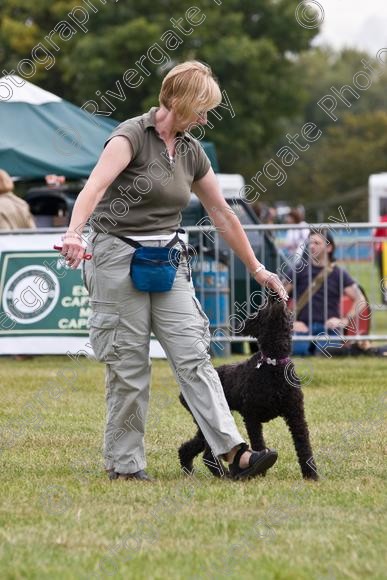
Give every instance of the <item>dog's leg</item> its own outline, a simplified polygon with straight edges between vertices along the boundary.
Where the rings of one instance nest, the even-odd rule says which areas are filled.
[[[247,418],[244,420],[246,427],[250,443],[252,449],[258,451],[264,450],[266,447],[265,441],[263,435],[263,430],[262,423],[257,422],[256,419],[251,418]]]
[[[210,447],[206,441],[205,445],[205,449],[203,455],[203,459],[204,463],[214,476],[219,477],[223,477],[229,472],[224,467],[222,463],[219,459],[214,456]]]
[[[263,435],[263,427],[261,422],[257,422],[256,418],[252,417],[244,417],[244,421],[247,431],[250,443],[251,448],[256,451],[263,451],[266,447],[265,441]],[[262,472],[260,476],[265,478],[266,472]]]
[[[190,473],[192,473],[193,469],[193,462],[194,458],[202,452],[205,448],[206,442],[202,433],[199,428],[196,434],[191,440],[186,442],[181,445],[178,451],[181,467]]]
[[[291,433],[297,454],[302,474],[305,479],[309,479],[318,480],[318,477],[316,467],[313,458],[308,427],[303,412],[302,414],[299,410],[288,413],[284,418]]]

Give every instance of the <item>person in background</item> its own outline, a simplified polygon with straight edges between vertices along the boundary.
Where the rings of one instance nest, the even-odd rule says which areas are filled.
[[[33,217],[30,212],[29,204],[13,193],[14,187],[13,181],[7,172],[0,169],[0,230],[29,229],[36,228],[36,227]]]
[[[277,217],[277,211],[275,207],[271,207],[259,201],[253,204],[252,207],[258,218],[262,224],[275,224]],[[265,230],[266,235],[270,237],[274,242],[274,232],[271,230]]]
[[[17,229],[35,229],[36,227],[34,220],[31,214],[27,203],[13,193],[14,187],[13,181],[7,172],[0,169],[0,231],[7,231]],[[19,361],[33,359],[32,355],[18,354],[12,358]]]
[[[277,216],[277,211],[275,207],[273,207],[269,206],[268,208],[267,206],[267,211],[265,215],[263,217],[263,223],[268,224],[273,224],[276,222]]]
[[[381,240],[375,243],[375,258],[377,266],[379,271],[380,281],[381,296],[383,304],[387,305],[387,272],[384,271],[383,264],[383,241],[387,241],[387,214],[380,216],[380,222],[386,223],[386,226],[377,228],[376,229],[373,235],[376,238],[381,238]],[[387,252],[387,248],[385,251]],[[387,256],[385,259],[387,260]]]
[[[346,271],[335,264],[335,242],[330,232],[325,230],[321,232],[312,232],[309,237],[307,249],[309,256],[309,262],[304,261],[304,267],[300,268],[298,263],[294,271],[288,271],[286,275],[288,282],[285,287],[295,304],[296,319],[294,323],[294,335],[317,335],[324,332],[330,335],[336,335],[353,322],[356,322],[356,316],[360,311],[365,299],[357,284]],[[316,354],[316,347],[322,342],[317,340],[294,341],[293,348],[293,354],[297,356]],[[345,318],[340,316],[340,302],[343,295],[350,297],[354,304]],[[333,347],[343,343],[335,341],[330,341],[329,346]],[[325,346],[327,341],[324,337],[323,341]]]
[[[292,208],[286,218],[286,223],[299,225],[305,227],[298,229],[288,229],[285,240],[284,247],[287,251],[289,255],[297,255],[301,258],[303,251],[304,245],[309,236],[310,231],[307,222],[304,221],[303,211],[298,208]]]
[[[276,208],[267,205],[259,201],[251,205],[253,209],[260,221],[264,224],[271,224],[275,222],[277,215]]]

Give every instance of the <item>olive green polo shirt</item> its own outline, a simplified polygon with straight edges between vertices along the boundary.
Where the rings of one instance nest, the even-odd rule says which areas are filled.
[[[155,114],[158,107],[152,107],[149,112],[121,123],[110,136],[105,145],[115,136],[123,136],[127,138],[132,148],[132,160],[107,189],[103,197],[96,207],[89,220],[95,231],[120,235],[169,234],[180,227],[182,210],[189,204],[192,183],[205,175],[210,167],[210,162],[199,141],[186,132],[177,134],[175,157],[170,159],[165,143],[159,136],[155,128]]]

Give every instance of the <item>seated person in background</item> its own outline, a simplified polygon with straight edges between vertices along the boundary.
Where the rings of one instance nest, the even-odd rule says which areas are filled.
[[[14,184],[11,178],[7,172],[0,169],[0,231],[8,231],[16,229],[31,229],[36,227],[32,214],[30,212],[29,205],[22,199],[13,193],[14,188]],[[13,357],[17,360],[27,360],[34,357],[30,355],[19,354]]]
[[[13,193],[14,187],[13,181],[7,172],[0,169],[0,230],[7,231],[17,229],[30,229],[36,227],[34,220],[30,211],[28,203]]]
[[[305,227],[298,229],[289,229],[286,234],[284,246],[289,255],[298,255],[300,260],[303,252],[304,243],[308,238],[310,232],[308,224],[303,219],[304,215],[302,210],[298,208],[292,208],[286,218],[286,223],[301,225]]]
[[[308,249],[294,271],[288,271],[286,275],[288,282],[285,287],[295,304],[295,310],[294,335],[316,335],[321,333],[335,335],[340,334],[346,326],[350,325],[352,317],[356,317],[364,304],[365,298],[355,282],[347,272],[334,263],[335,243],[330,231],[324,230],[320,232],[312,232],[309,237]],[[343,344],[334,340],[329,342],[324,337],[319,341],[293,341],[293,355],[300,355],[314,354],[317,348],[321,351],[325,346],[338,347]],[[353,305],[346,318],[340,318],[340,303],[343,293],[353,299]]]

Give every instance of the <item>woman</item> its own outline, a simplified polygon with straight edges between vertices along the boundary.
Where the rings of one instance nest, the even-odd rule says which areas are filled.
[[[34,220],[30,212],[29,205],[22,199],[13,193],[14,189],[14,184],[11,178],[7,172],[0,169],[0,230],[27,229],[35,229],[36,227]]]
[[[205,125],[207,112],[221,103],[221,93],[209,67],[193,60],[174,67],[164,78],[159,96],[160,106],[139,117],[125,121],[112,133],[97,164],[76,201],[68,231],[65,235],[62,252],[71,267],[77,268],[84,253],[81,237],[82,227],[91,216],[94,232],[91,237],[92,261],[85,265],[85,283],[89,291],[93,313],[90,320],[90,340],[97,359],[106,363],[107,415],[104,451],[107,471],[111,480],[119,477],[148,480],[143,440],[149,393],[150,369],[149,346],[151,330],[164,348],[185,397],[215,456],[228,460],[233,478],[253,477],[275,464],[277,453],[267,449],[258,453],[249,449],[238,431],[225,399],[219,378],[211,363],[208,351],[210,339],[208,320],[196,298],[186,258],[180,261],[172,289],[166,292],[144,292],[136,290],[129,275],[129,265],[135,249],[115,235],[138,240],[143,246],[164,247],[180,226],[180,210],[189,204],[191,190],[196,193],[225,240],[246,265],[259,283],[265,283],[285,299],[287,295],[278,277],[266,271],[257,260],[239,221],[224,200],[209,161],[198,141],[185,131],[193,126]]]

